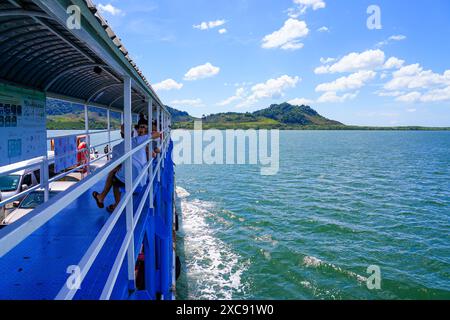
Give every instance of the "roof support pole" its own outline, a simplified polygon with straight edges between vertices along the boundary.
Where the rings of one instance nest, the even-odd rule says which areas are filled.
[[[111,153],[112,149],[111,142],[111,126],[110,115],[110,111],[111,110],[107,109],[107,121],[108,137],[107,154],[108,154],[107,159],[110,160],[111,158]]]
[[[168,116],[167,112],[165,112],[165,117],[164,126],[165,138],[168,133]],[[166,159],[167,155],[167,154],[168,140],[166,140],[165,145],[165,151],[164,156]]]
[[[134,234],[133,227],[134,223],[133,218],[133,197],[131,196],[129,201],[126,205],[126,224],[127,234],[131,232],[132,236],[127,253],[128,270],[129,290],[135,290],[135,271]],[[124,81],[124,135],[125,133],[124,142],[124,149],[126,155],[132,150],[132,142],[131,138],[132,128],[132,116],[131,79],[129,76],[125,76]],[[125,186],[126,194],[133,192],[132,169],[132,156],[124,161],[125,175]]]
[[[152,97],[149,97],[148,102],[147,109],[148,107],[148,128],[149,134],[152,140],[149,147],[149,161],[153,162],[153,151],[154,153],[153,146],[152,128],[153,116],[153,101]],[[151,183],[150,189],[149,204],[149,208],[153,209],[153,185],[152,181],[153,173],[153,166],[152,164],[149,168],[149,180]]]
[[[86,144],[86,150],[81,151],[87,155],[86,164],[87,165],[85,169],[88,175],[90,172],[90,154],[91,148],[89,128],[89,121],[88,106],[86,103],[84,106],[85,126]]]
[[[163,138],[161,140],[161,156],[163,159],[164,160],[164,153],[165,145],[164,141],[165,137],[164,126],[164,119],[165,113],[163,112],[162,111],[160,116],[161,120],[161,131],[163,134]],[[164,170],[164,161],[163,161],[162,160],[161,165]]]
[[[159,104],[157,106],[157,131],[159,132],[163,131],[161,129],[161,108]],[[160,152],[160,153],[158,153],[158,164],[160,161],[161,153],[162,152],[161,147],[161,143],[162,139],[161,137],[158,141],[158,148]],[[158,172],[158,182],[162,181],[161,180],[161,168],[159,167],[157,168]]]

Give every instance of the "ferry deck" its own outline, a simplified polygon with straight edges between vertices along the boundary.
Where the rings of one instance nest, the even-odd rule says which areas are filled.
[[[89,109],[93,107],[103,109],[107,116],[107,129],[100,132],[108,133],[108,147],[120,141],[112,141],[110,112],[120,112],[125,129],[124,156],[107,162],[94,171],[95,161],[105,161],[106,155],[61,173],[51,179],[48,172],[47,139],[43,143],[45,150],[35,159],[40,165],[40,183],[1,203],[0,208],[38,189],[45,189],[45,202],[19,221],[0,229],[0,299],[21,300],[78,299],[82,300],[117,299],[171,300],[175,298],[176,273],[174,188],[175,182],[170,133],[171,119],[170,114],[121,42],[98,12],[91,0],[0,0],[0,100],[19,94],[24,105],[32,97],[51,98],[84,105],[85,133],[89,152],[96,148],[90,142],[92,135],[99,134],[89,129]],[[147,163],[143,171],[133,181],[132,170],[132,156],[152,143],[152,138],[133,149],[131,138],[133,119],[140,112],[147,116],[149,129],[155,119],[163,138],[156,140],[161,153]],[[125,167],[125,187],[122,191],[121,201],[112,214],[98,208],[91,192],[102,190],[108,173],[119,164]],[[49,184],[79,169],[87,169],[88,173],[84,179],[57,196],[49,198]],[[0,176],[11,174],[19,168],[10,169],[11,159],[5,163],[6,152],[1,151]],[[23,123],[15,119],[17,128],[4,129],[6,133],[17,131]],[[105,200],[105,204],[113,202],[112,192]],[[45,130],[45,123],[38,130]]]

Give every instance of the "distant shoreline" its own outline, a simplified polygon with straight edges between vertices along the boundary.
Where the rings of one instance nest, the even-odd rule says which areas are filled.
[[[394,127],[380,127],[358,126],[328,126],[324,127],[318,126],[251,126],[249,123],[244,126],[234,125],[222,125],[203,123],[202,128],[206,130],[210,129],[223,130],[231,129],[234,130],[262,129],[271,130],[277,129],[281,131],[450,131],[450,127],[420,127],[416,126]],[[78,122],[63,122],[53,121],[48,123],[47,124],[47,130],[85,130],[84,123]],[[186,124],[175,123],[171,129],[175,129],[193,130],[194,128],[193,123]],[[104,123],[100,123],[91,127],[91,130],[101,130],[107,128]],[[118,126],[116,124],[112,130],[118,130]]]
[[[272,126],[253,126],[225,125],[219,125],[203,123],[202,129],[210,129],[224,130],[229,129],[236,130],[259,129],[265,129],[270,130],[277,129],[281,131],[450,131],[450,127],[425,127],[415,126],[393,127],[381,127],[359,126],[338,126],[334,127],[330,126],[325,127],[315,126],[300,126],[296,127]],[[187,125],[174,124],[173,129],[177,129],[194,130],[193,125]]]

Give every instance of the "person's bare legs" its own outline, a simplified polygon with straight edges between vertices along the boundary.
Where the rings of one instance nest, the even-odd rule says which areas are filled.
[[[115,186],[114,185],[113,190],[115,202],[114,207],[118,207],[116,206],[120,203],[121,199],[121,192],[119,187]]]
[[[119,188],[117,185],[113,185],[113,192],[115,200],[115,203],[107,207],[107,211],[112,214],[120,202],[121,198],[120,186]]]
[[[97,195],[97,198],[100,203],[103,203],[106,197],[110,191],[113,185],[113,179],[116,173],[120,170],[120,166],[118,166],[109,173],[103,190],[100,194]]]

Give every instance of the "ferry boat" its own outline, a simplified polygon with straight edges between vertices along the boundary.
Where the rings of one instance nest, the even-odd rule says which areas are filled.
[[[0,231],[0,300],[108,300],[171,300],[175,298],[176,282],[175,224],[176,216],[174,201],[175,178],[172,157],[173,144],[170,137],[171,118],[170,114],[124,46],[90,0],[0,0],[0,135],[0,178],[18,172],[33,172],[35,181],[25,189],[20,181],[16,193],[0,200],[2,208],[37,191],[43,195],[42,203]],[[80,150],[72,135],[58,137],[53,157],[46,152],[50,139],[46,133],[46,101],[50,98],[84,105],[86,146]],[[102,189],[110,172],[121,164],[125,180],[121,189],[121,200],[111,214],[99,208],[92,196],[93,192]],[[109,148],[107,154],[72,164],[73,155],[92,151],[99,147],[91,144],[92,136],[101,133],[108,135],[107,146],[123,142],[124,154],[111,158]],[[146,115],[149,129],[155,121],[162,138],[154,140],[148,135],[138,145],[132,138],[132,118],[140,113]],[[89,129],[89,110],[92,106],[106,111],[107,130],[93,131]],[[137,174],[133,168],[134,157],[156,142],[161,152],[155,158],[151,157]],[[124,127],[124,138],[117,141],[111,139],[111,112],[120,112]],[[69,175],[84,170],[84,178],[78,182],[66,184],[60,192],[51,195],[52,187]],[[59,166],[58,173],[52,176],[49,169],[50,163]]]

